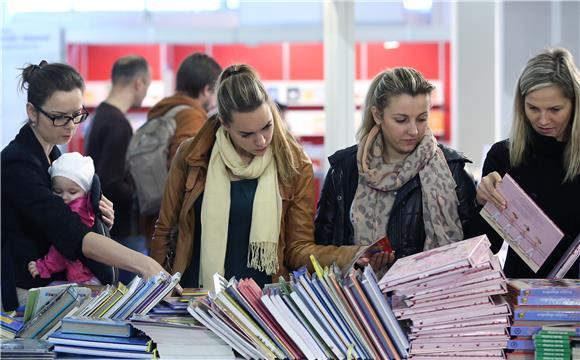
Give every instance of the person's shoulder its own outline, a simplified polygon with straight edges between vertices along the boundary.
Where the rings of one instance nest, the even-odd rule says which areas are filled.
[[[438,146],[442,151],[444,155],[446,160],[448,163],[459,162],[464,164],[467,163],[471,163],[472,161],[466,157],[463,153],[459,151],[442,144],[439,143]]]
[[[504,139],[493,144],[488,152],[493,153],[498,153],[502,152],[509,153],[509,139]]]
[[[352,162],[356,163],[356,156],[358,149],[358,145],[355,144],[351,146],[337,151],[332,155],[328,159],[332,168],[337,167]]]

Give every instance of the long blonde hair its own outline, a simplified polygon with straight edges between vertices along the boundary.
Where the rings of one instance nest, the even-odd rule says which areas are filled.
[[[299,173],[298,161],[295,157],[295,151],[301,147],[283,123],[277,107],[268,94],[255,70],[247,64],[234,64],[224,69],[217,80],[217,101],[218,117],[226,124],[231,124],[233,112],[247,113],[255,110],[266,103],[272,112],[274,129],[271,144],[278,171],[279,177],[284,184],[289,184],[293,177]]]
[[[363,137],[367,135],[372,128],[376,125],[372,111],[373,106],[382,115],[383,110],[388,107],[391,99],[399,95],[405,94],[413,96],[420,95],[430,95],[434,88],[434,85],[427,81],[420,72],[412,68],[404,67],[397,67],[399,68],[388,69],[376,75],[371,83],[366,96],[362,123],[357,133],[357,140],[360,142]]]
[[[515,93],[514,106],[514,114],[509,145],[510,155],[510,163],[512,167],[517,167],[523,162],[526,152],[530,148],[532,135],[534,131],[525,114],[525,97],[532,92],[550,86],[558,86],[567,98],[571,100],[574,110],[566,133],[567,143],[563,154],[566,171],[564,182],[571,181],[580,174],[580,126],[579,122],[580,112],[580,73],[574,62],[573,56],[565,48],[555,48],[546,50],[535,56],[528,61],[518,80]]]

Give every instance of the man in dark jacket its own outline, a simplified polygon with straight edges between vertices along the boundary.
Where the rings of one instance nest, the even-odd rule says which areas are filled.
[[[125,160],[127,149],[133,133],[132,127],[125,115],[131,108],[140,106],[146,94],[151,81],[151,71],[147,62],[142,56],[125,56],[117,60],[113,66],[112,73],[112,88],[107,98],[97,107],[87,139],[86,155],[91,156],[94,161],[96,172],[100,178],[104,195],[113,202],[115,210],[115,224],[111,231],[111,237],[126,246],[141,252],[145,252],[144,238],[138,234],[138,219],[134,204],[134,188],[125,167]],[[120,281],[125,283],[133,276],[121,270]]]

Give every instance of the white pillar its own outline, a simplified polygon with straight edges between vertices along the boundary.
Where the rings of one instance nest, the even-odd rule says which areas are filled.
[[[354,59],[355,53],[354,28],[354,1],[327,0],[323,2],[324,12],[324,68],[325,90],[325,136],[324,145],[325,157],[332,155],[335,151],[354,144],[355,140],[354,117],[355,106],[354,101],[354,90],[355,68]],[[326,160],[323,167],[328,168]]]
[[[501,63],[499,37],[501,30],[499,19],[502,18],[500,5],[495,2],[475,2],[459,1],[452,4],[452,26],[451,35],[452,53],[451,57],[452,79],[452,101],[452,128],[451,141],[452,147],[462,152],[474,163],[471,170],[477,175],[482,163],[482,154],[485,145],[498,141],[500,124],[499,120],[500,106],[497,96],[500,92]]]

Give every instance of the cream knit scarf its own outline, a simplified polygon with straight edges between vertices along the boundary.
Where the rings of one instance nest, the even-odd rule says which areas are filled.
[[[383,159],[383,138],[379,127],[375,126],[361,141],[358,148],[357,159],[359,181],[351,209],[351,218],[354,228],[354,239],[356,244],[371,245],[385,236],[390,215],[395,199],[396,191],[419,173],[422,190],[423,216],[426,236],[424,250],[441,246],[457,241],[463,240],[463,232],[457,209],[459,203],[455,189],[456,185],[443,154],[430,130],[427,131],[416,148],[402,162],[395,164],[386,164]]]
[[[208,288],[212,286],[212,278],[214,273],[224,274],[224,266],[227,244],[230,206],[230,178],[228,170],[237,177],[244,179],[259,179],[254,199],[252,214],[252,223],[249,239],[249,249],[247,266],[273,275],[278,269],[278,260],[277,255],[282,209],[282,202],[278,186],[277,170],[270,147],[263,156],[255,156],[249,164],[245,164],[236,151],[226,131],[221,126],[216,133],[216,140],[212,150],[208,168],[201,213],[202,232],[201,237],[201,267],[200,276],[204,287]]]

